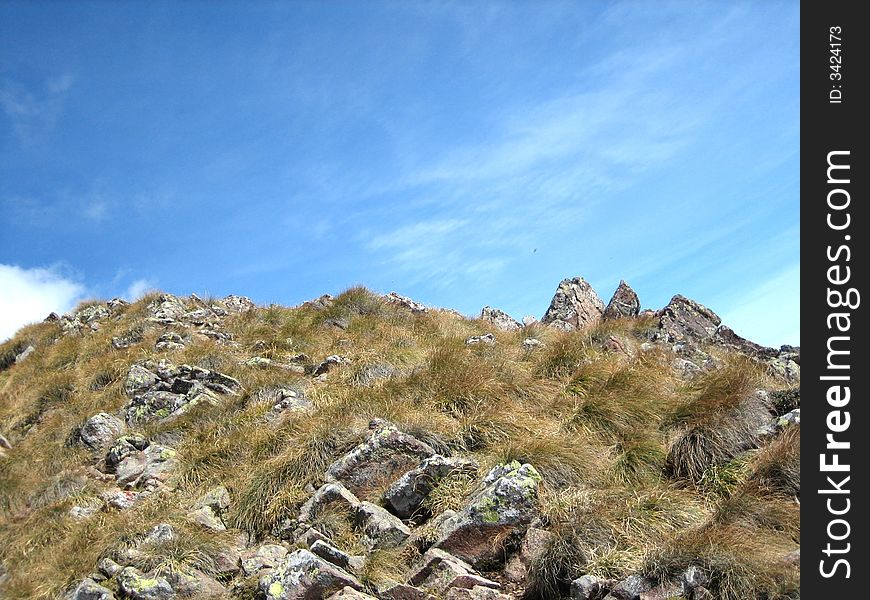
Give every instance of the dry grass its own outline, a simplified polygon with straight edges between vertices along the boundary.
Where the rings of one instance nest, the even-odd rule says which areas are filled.
[[[724,367],[686,385],[672,373],[670,351],[640,349],[655,321],[626,319],[602,324],[587,331],[564,333],[536,325],[509,333],[438,310],[416,315],[357,286],[337,296],[331,308],[271,306],[225,318],[222,327],[237,345],[231,346],[194,335],[182,351],[157,352],[153,344],[163,331],[191,332],[143,322],[157,296],[152,294],[105,319],[100,330],[62,337],[59,323],[32,324],[0,347],[0,431],[14,446],[0,461],[0,559],[11,574],[3,592],[10,597],[49,599],[92,570],[98,560],[136,542],[157,523],[171,523],[182,535],[176,543],[149,549],[140,567],[168,569],[194,567],[207,572],[214,548],[241,531],[261,539],[298,510],[329,464],[365,438],[369,419],[386,418],[445,455],[465,454],[482,464],[479,478],[445,478],[428,498],[425,509],[433,513],[458,508],[490,466],[513,459],[534,464],[544,478],[540,502],[546,526],[557,538],[533,570],[529,596],[553,599],[583,572],[618,577],[642,568],[661,576],[700,561],[715,573],[716,592],[727,599],[740,592],[787,589],[795,577],[778,566],[775,557],[796,547],[800,522],[792,497],[799,494],[799,427],[789,429],[768,446],[750,455],[743,451],[755,443],[748,429],[768,408],[748,399],[756,385],[768,383],[754,365],[723,356]],[[131,511],[103,513],[79,523],[67,515],[72,505],[95,505],[106,485],[85,476],[83,466],[95,461],[91,453],[67,443],[74,428],[96,412],[116,412],[129,402],[121,387],[131,362],[148,358],[200,365],[239,378],[245,392],[196,409],[169,423],[150,423],[140,433],[176,447],[179,466],[170,480],[174,493],[150,497]],[[228,487],[232,499],[226,536],[189,527],[185,513],[200,495],[218,483]],[[335,353],[350,359],[350,365],[332,368],[324,382],[277,367],[257,368],[241,364],[254,355],[281,363],[302,352],[309,367]],[[259,392],[273,387],[291,387],[305,394],[313,409],[267,420],[270,405]],[[361,578],[370,587],[401,572],[410,556],[384,551],[373,556]],[[321,524],[346,551],[362,551],[346,515],[323,514]],[[111,338],[132,333],[142,340],[126,349],[113,349]],[[495,345],[465,346],[466,337],[493,332]],[[368,369],[389,364],[391,376],[368,381]],[[37,349],[22,365],[9,362],[29,343]],[[743,552],[754,552],[764,535],[772,541],[769,549],[747,559]],[[538,337],[545,346],[528,351],[520,345],[525,337]],[[668,477],[694,482],[675,490]],[[626,351],[614,352],[612,338]]]

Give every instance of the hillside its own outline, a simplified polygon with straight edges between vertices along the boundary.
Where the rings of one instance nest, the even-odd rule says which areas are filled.
[[[357,287],[294,307],[258,307],[244,297],[204,298],[153,294],[136,301],[90,302],[22,329],[0,348],[0,598],[142,599],[195,598],[346,598],[486,600],[575,598],[591,600],[799,598],[800,348],[765,348],[738,337],[709,309],[678,295],[663,309],[642,311],[636,294],[623,282],[607,305],[581,277],[562,281],[543,318],[519,321],[487,306],[476,319]]]

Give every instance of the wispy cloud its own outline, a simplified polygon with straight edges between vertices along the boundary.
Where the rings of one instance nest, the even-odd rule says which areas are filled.
[[[26,146],[34,145],[53,130],[62,115],[66,98],[75,83],[75,77],[68,72],[45,80],[41,87],[28,86],[9,78],[0,82],[0,108],[10,123],[20,143]]]
[[[142,278],[134,280],[128,287],[123,295],[124,299],[131,301],[137,300],[147,293],[158,288],[155,280]]]
[[[66,312],[85,295],[85,286],[67,277],[56,268],[24,268],[14,265],[0,264],[0,288],[4,291],[0,296],[0,341],[12,336],[20,327],[42,319],[51,312]]]

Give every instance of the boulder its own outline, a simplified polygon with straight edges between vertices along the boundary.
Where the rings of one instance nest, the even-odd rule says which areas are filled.
[[[207,529],[214,531],[225,531],[226,527],[221,519],[210,506],[203,506],[192,510],[188,514],[188,518],[195,523]]]
[[[445,551],[435,547],[432,547],[427,550],[408,571],[407,576],[408,583],[413,586],[418,586],[428,579],[441,562],[452,562],[457,564],[464,571],[470,573],[475,572],[472,566],[459,558]]]
[[[139,434],[123,435],[116,439],[107,452],[105,459],[106,472],[114,473],[119,463],[132,454],[138,451],[145,450],[149,445],[149,441]]]
[[[608,320],[629,317],[634,317],[638,315],[640,310],[640,302],[638,297],[634,290],[623,280],[619,284],[610,301],[604,311],[603,317]]]
[[[317,540],[310,545],[310,551],[321,558],[339,567],[354,573],[359,572],[363,567],[365,562],[365,558],[361,556],[353,556],[346,553],[324,540]]]
[[[607,598],[614,598],[620,600],[639,600],[642,593],[650,591],[653,587],[653,582],[647,578],[639,575],[630,575],[630,576],[618,582],[611,590]]]
[[[175,592],[182,597],[219,598],[225,597],[226,590],[222,584],[210,576],[196,569],[190,568],[184,568],[182,569],[173,569],[168,572],[166,577]]]
[[[522,324],[500,309],[485,306],[481,311],[480,319],[490,323],[502,331],[514,331],[522,328]]]
[[[522,343],[522,349],[528,352],[541,347],[545,345],[542,342],[536,338],[525,338]]]
[[[444,457],[440,455],[435,455],[423,460],[420,465],[404,474],[388,488],[384,494],[384,503],[393,513],[404,519],[412,517],[419,509],[427,496],[442,479],[454,473],[464,473],[473,474],[477,472],[478,465],[475,461],[456,457]]]
[[[647,591],[640,592],[639,596],[639,600],[672,600],[678,598],[683,598],[686,590],[681,582],[664,582]]]
[[[496,589],[479,585],[476,585],[470,589],[457,587],[449,589],[444,600],[513,600],[514,596],[502,593]]]
[[[435,546],[453,554],[475,566],[486,565],[495,561],[503,554],[498,542],[510,534],[523,532],[537,513],[536,504],[538,486],[542,478],[531,465],[514,462],[494,467],[483,481],[483,486],[471,499],[468,505],[451,518],[442,523]]]
[[[124,426],[123,422],[119,419],[106,413],[99,413],[90,417],[82,426],[79,432],[79,437],[83,444],[93,450],[100,450],[111,443],[123,430]]]
[[[563,330],[583,329],[601,320],[605,309],[605,305],[588,282],[580,276],[572,279],[566,279],[561,282],[541,322]]]
[[[14,361],[15,364],[19,364],[26,360],[35,350],[35,349],[32,345],[28,345],[26,348],[15,356]]]
[[[590,575],[584,575],[571,582],[569,596],[573,600],[597,600],[606,594],[613,582]]]
[[[288,555],[277,568],[264,572],[259,579],[259,591],[265,595],[266,600],[312,600],[326,597],[347,587],[360,591],[364,588],[354,576],[337,566],[326,561],[307,550],[301,549]]]
[[[357,504],[355,519],[357,527],[365,534],[367,546],[374,550],[400,547],[407,540],[411,533],[410,529],[399,519],[381,507],[366,501]]]
[[[125,567],[117,576],[119,588],[124,595],[132,600],[171,600],[177,595],[166,578],[158,576],[149,577],[132,567]]]
[[[115,469],[115,477],[119,486],[129,488],[140,488],[149,483],[153,484],[163,482],[168,475],[177,465],[176,454],[175,450],[151,443],[145,450],[131,453],[119,462]]]
[[[328,600],[378,600],[374,596],[358,591],[351,587],[347,586],[341,590],[329,596]]]
[[[423,304],[413,301],[410,297],[402,296],[395,292],[391,292],[383,297],[384,299],[393,304],[401,306],[409,310],[413,313],[423,313],[427,312],[427,308]]]
[[[67,600],[116,600],[112,591],[98,584],[93,579],[87,578],[80,582],[76,588],[67,596]]]
[[[384,486],[393,481],[399,476],[418,464],[421,460],[434,455],[435,451],[428,445],[407,434],[400,432],[391,424],[374,423],[375,429],[368,439],[331,465],[326,471],[325,478],[327,482],[340,482],[351,492],[355,494]]]
[[[320,363],[315,367],[312,374],[316,376],[322,375],[330,371],[334,367],[349,364],[351,361],[345,357],[338,355],[329,355]]]

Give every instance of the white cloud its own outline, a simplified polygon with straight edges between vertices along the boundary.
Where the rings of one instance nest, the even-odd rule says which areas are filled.
[[[124,294],[124,298],[130,301],[134,301],[140,298],[147,293],[156,289],[156,282],[149,279],[137,279],[131,283]]]
[[[26,269],[13,265],[0,264],[0,330],[0,340],[12,337],[19,328],[27,324],[41,320],[51,312],[66,312],[82,299],[85,292],[84,286],[65,277],[52,268],[40,268]]]

